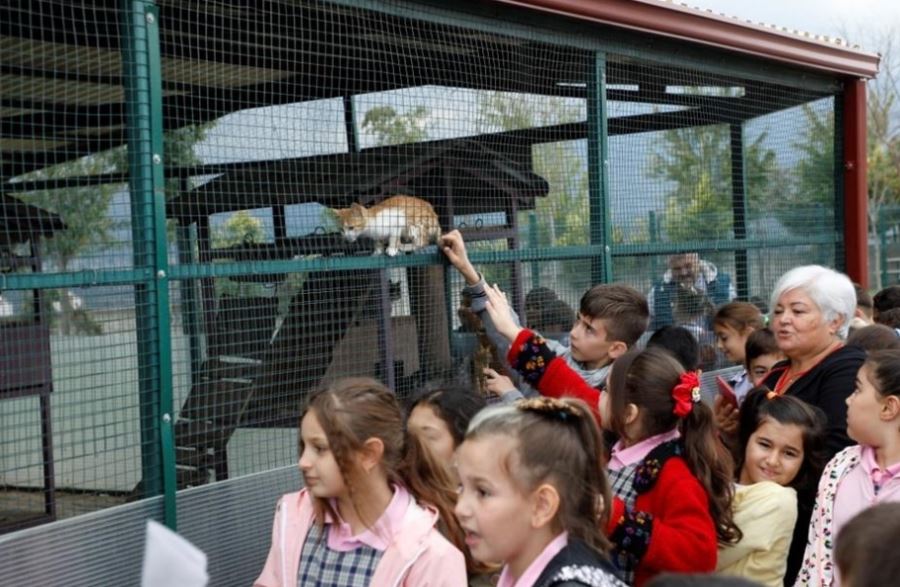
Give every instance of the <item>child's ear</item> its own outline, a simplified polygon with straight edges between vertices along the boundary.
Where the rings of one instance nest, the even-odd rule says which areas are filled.
[[[615,341],[611,343],[608,352],[608,356],[614,360],[620,357],[625,354],[628,350],[628,346],[624,342],[620,341]]]
[[[365,473],[369,473],[374,469],[382,462],[382,458],[384,454],[384,445],[381,439],[372,437],[365,441],[359,452],[359,465]]]
[[[554,520],[559,509],[560,501],[560,497],[555,487],[549,484],[543,484],[536,489],[533,495],[533,502],[531,516],[531,524],[534,529],[538,529],[550,524]]]
[[[882,420],[887,421],[895,420],[900,414],[900,397],[893,395],[888,395],[885,399],[882,405]]]
[[[640,409],[635,403],[630,403],[625,406],[625,412],[624,423],[626,426],[634,423],[638,421]]]

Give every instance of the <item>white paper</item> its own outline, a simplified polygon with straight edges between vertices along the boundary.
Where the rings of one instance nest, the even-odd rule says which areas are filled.
[[[206,555],[187,540],[163,525],[151,520],[147,524],[146,538],[142,574],[141,587],[205,587],[208,582]]]

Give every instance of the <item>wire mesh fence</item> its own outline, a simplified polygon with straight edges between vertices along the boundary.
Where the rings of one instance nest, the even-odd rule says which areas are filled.
[[[460,293],[463,282],[434,246],[437,234],[459,228],[485,280],[502,285],[525,323],[564,339],[585,290],[604,279],[625,282],[650,295],[657,323],[699,319],[680,310],[668,289],[679,256],[695,254],[702,264],[692,278],[708,302],[766,297],[778,275],[800,262],[841,263],[841,191],[834,165],[841,143],[836,81],[769,65],[730,64],[725,54],[682,60],[612,36],[569,33],[559,21],[516,23],[491,15],[397,2],[111,2],[70,3],[46,0],[8,3],[1,9],[2,185],[0,308],[0,531],[283,466],[296,460],[298,410],[309,391],[339,376],[366,375],[382,379],[404,398],[434,379],[457,378],[477,387],[477,338]]]

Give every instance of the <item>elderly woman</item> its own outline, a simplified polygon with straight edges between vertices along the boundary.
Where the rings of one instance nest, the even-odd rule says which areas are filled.
[[[775,335],[777,344],[788,360],[775,365],[762,383],[777,393],[793,395],[822,410],[827,418],[827,449],[830,456],[852,443],[846,433],[847,397],[854,391],[856,375],[865,359],[865,352],[856,347],[843,345],[856,308],[856,297],[853,285],[847,276],[822,266],[811,265],[794,268],[782,276],[776,284],[771,300],[772,312],[770,326]]]
[[[856,294],[852,283],[846,275],[822,266],[811,265],[794,268],[783,275],[776,284],[771,299],[772,310],[770,324],[778,346],[787,358],[773,367],[762,383],[776,393],[792,395],[822,410],[827,420],[827,458],[852,443],[846,432],[847,398],[854,391],[857,372],[865,360],[865,352],[857,347],[844,344],[856,306]],[[801,564],[818,479],[806,487],[798,487],[798,518],[789,554],[785,585],[792,584]],[[730,427],[731,409],[717,397],[716,408],[717,419],[726,432]]]

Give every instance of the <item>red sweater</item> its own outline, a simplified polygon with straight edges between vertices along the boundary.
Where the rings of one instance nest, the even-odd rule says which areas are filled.
[[[555,355],[546,345],[543,338],[528,329],[523,329],[510,346],[507,357],[510,365],[520,373],[524,379],[544,396],[556,398],[571,397],[584,401],[590,407],[599,425],[601,422],[599,407],[600,391],[590,385],[566,364],[565,360]]]
[[[612,555],[617,565],[635,567],[635,585],[640,586],[662,572],[695,573],[714,572],[717,561],[717,535],[715,525],[709,511],[709,496],[681,456],[683,448],[678,440],[658,446],[648,454],[636,471],[634,484],[637,494],[634,508],[628,511],[623,500],[614,498],[606,531],[615,546]],[[511,346],[508,356],[511,365],[546,397],[574,397],[586,401],[600,421],[598,409],[600,392],[589,385],[549,350],[541,337],[524,329]]]

